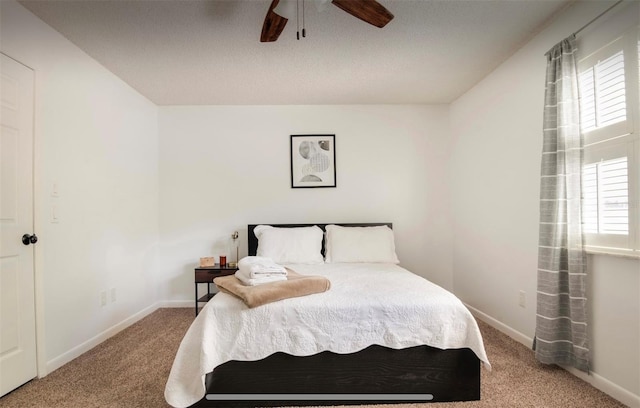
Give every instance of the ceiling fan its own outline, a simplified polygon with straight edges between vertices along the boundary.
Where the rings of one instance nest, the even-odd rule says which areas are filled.
[[[359,19],[375,26],[381,28],[391,21],[394,17],[387,9],[375,0],[331,0],[332,4]],[[279,4],[280,0],[272,0],[263,24],[260,40],[262,42],[273,42],[277,40],[287,23],[288,19],[275,11]],[[304,35],[304,27],[303,29],[303,37]]]

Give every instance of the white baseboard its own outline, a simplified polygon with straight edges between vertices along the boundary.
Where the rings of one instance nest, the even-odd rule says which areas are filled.
[[[169,301],[162,301],[158,303],[160,309],[161,308],[189,308],[187,307],[194,308],[195,304],[193,300],[171,300]],[[202,307],[203,305],[204,304],[199,305]]]
[[[66,352],[46,362],[44,374],[39,372],[39,377],[43,377],[90,350],[104,341],[130,326],[160,308],[194,308],[194,301],[184,300],[182,301],[160,301],[140,311],[109,328],[90,339]]]
[[[611,396],[629,407],[640,408],[640,396],[634,394],[592,371],[588,374],[585,373],[572,367],[563,367],[563,368],[572,374],[595,387],[596,388]]]
[[[567,371],[617,400],[630,407],[640,408],[640,395],[637,395],[621,387],[593,371],[589,375],[572,367],[562,367]],[[529,348],[531,348],[533,343],[533,339],[499,321],[475,308],[465,304],[465,305],[475,317]]]
[[[46,372],[39,375],[41,377],[52,372],[86,352],[90,350],[104,341],[130,326],[158,309],[160,302],[152,305],[140,311],[107,329],[90,339],[66,352],[61,355],[50,360],[46,364]]]
[[[479,319],[505,334],[511,338],[515,340],[529,348],[531,348],[533,343],[533,339],[514,329],[486,314],[466,304],[465,305],[471,312],[475,317]]]

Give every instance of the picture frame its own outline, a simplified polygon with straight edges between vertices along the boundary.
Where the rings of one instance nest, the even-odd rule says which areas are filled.
[[[336,187],[336,159],[335,134],[309,134],[307,135],[291,135],[290,144],[291,176],[291,188],[319,188]]]

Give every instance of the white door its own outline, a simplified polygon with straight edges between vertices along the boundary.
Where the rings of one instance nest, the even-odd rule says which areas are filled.
[[[36,358],[34,288],[34,252],[32,244],[24,245],[22,239],[24,234],[34,235],[33,210],[33,117],[34,95],[34,71],[2,54],[0,74],[0,98],[1,102],[0,123],[0,397],[35,377],[37,373]]]

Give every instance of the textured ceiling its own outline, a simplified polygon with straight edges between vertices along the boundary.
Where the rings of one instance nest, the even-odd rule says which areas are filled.
[[[23,5],[157,105],[222,105],[301,104],[449,103],[471,88],[540,30],[569,0],[378,0],[396,16],[385,28],[380,29],[356,19],[331,4],[321,13],[307,0],[305,10],[306,38],[296,41],[296,21],[290,21],[276,43],[259,43],[261,27],[271,0],[168,1],[94,0],[21,0]]]

